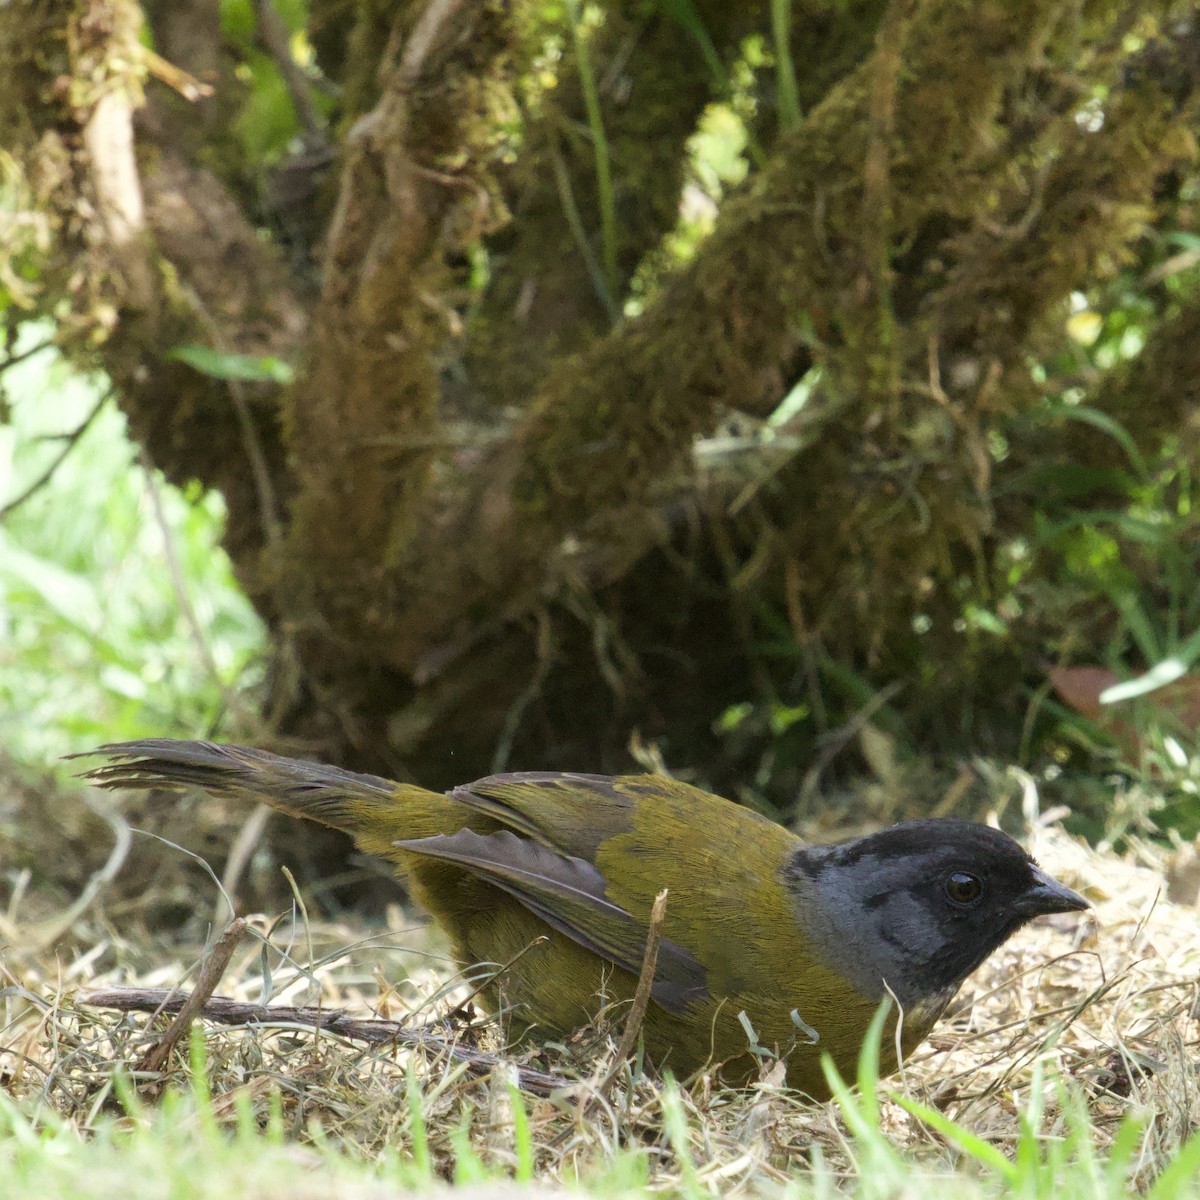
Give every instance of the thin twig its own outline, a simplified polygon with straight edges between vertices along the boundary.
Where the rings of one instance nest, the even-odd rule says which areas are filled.
[[[20,351],[13,351],[0,360],[0,373],[54,346],[53,340],[47,339]]]
[[[61,451],[41,475],[27,487],[25,491],[0,508],[0,521],[4,520],[50,481],[67,456],[90,426],[105,404],[113,395],[112,389],[106,389],[81,423],[75,430],[65,436],[65,443]],[[0,369],[11,364],[10,360],[0,365]]]
[[[144,448],[140,455],[152,508],[163,540],[164,554],[179,608],[206,671],[220,692],[223,703],[244,722],[252,721],[252,715],[235,691],[229,687],[223,678],[205,636],[205,632],[192,604],[175,544],[173,533],[167,516],[153,466]]]
[[[203,82],[146,46],[139,44],[136,48],[139,56],[148,73],[157,80],[173,90],[190,102],[194,102],[205,99],[213,95],[215,90],[211,85]]]
[[[851,718],[829,734],[823,747],[815,762],[806,773],[801,788],[797,807],[803,810],[815,794],[823,772],[852,739],[862,731],[877,711],[884,707],[905,686],[899,681],[894,681],[873,695]]]
[[[539,935],[494,971],[489,972],[477,986],[463,999],[455,1006],[454,1013],[466,1013],[468,1007],[478,995],[504,978],[514,965],[533,949],[548,942],[549,938],[545,935]]]
[[[241,433],[254,484],[265,541],[273,554],[281,555],[284,539],[282,521],[264,449],[252,416],[246,391],[240,381],[231,379],[226,381],[228,395]],[[195,313],[208,334],[211,345],[222,354],[232,353],[233,348],[225,333],[199,294],[193,290],[186,293]]]
[[[218,902],[219,920],[225,920],[233,916],[233,912],[228,910],[226,896],[232,901],[243,873],[260,841],[272,811],[266,804],[258,804],[243,823],[230,848],[221,880],[224,890]]]
[[[560,201],[568,227],[573,237],[596,295],[603,305],[613,326],[619,321],[621,314],[608,280],[590,244],[574,194],[569,174],[557,143],[553,141],[549,151]]]
[[[583,17],[578,0],[567,0],[567,11],[575,52],[579,83],[583,97],[592,146],[596,177],[597,196],[600,213],[602,251],[607,295],[615,298],[618,281],[617,246],[617,231],[614,194],[608,139],[604,126],[601,102],[590,55],[588,37],[583,28]]]
[[[475,1076],[489,1075],[504,1060],[499,1056],[458,1044],[423,1030],[407,1028],[394,1021],[354,1018],[341,1009],[257,1005],[222,997],[209,997],[194,1015],[225,1026],[250,1025],[277,1028],[304,1027],[318,1029],[337,1036],[374,1045],[393,1043],[434,1050],[466,1065]],[[79,1004],[128,1012],[179,1012],[190,997],[185,993],[173,993],[168,989],[121,988],[95,991],[79,996]],[[518,1065],[517,1070],[519,1087],[542,1096],[575,1086],[577,1081]]]
[[[138,1070],[154,1073],[160,1072],[178,1042],[187,1034],[195,1017],[199,1015],[226,971],[233,953],[246,931],[247,924],[244,918],[236,917],[229,923],[202,964],[194,990],[181,1000],[175,1018],[162,1037],[144,1057]],[[169,1007],[165,1000],[159,1010],[165,1010]]]
[[[900,401],[899,386],[900,371],[893,294],[891,255],[895,218],[892,183],[892,159],[896,151],[896,122],[897,94],[906,30],[905,17],[909,6],[902,0],[890,0],[877,34],[873,55],[867,128],[868,140],[863,170],[862,233],[865,281],[869,284],[875,312],[875,354],[885,374],[879,381],[886,387],[884,398],[894,410]]]
[[[530,681],[512,703],[505,717],[501,733],[497,741],[491,764],[491,774],[500,774],[507,770],[511,750],[523,717],[530,705],[541,695],[549,668],[554,658],[552,630],[545,607],[540,607],[537,613],[538,632],[536,650],[536,666]]]
[[[669,889],[664,888],[655,898],[650,915],[642,964],[633,1000],[613,1064],[598,1086],[597,1090],[602,1096],[609,1089],[633,1051],[651,998],[657,963],[659,945],[667,904]]]
[[[119,811],[108,804],[97,803],[87,791],[81,797],[87,807],[109,825],[114,835],[114,843],[105,864],[91,875],[86,885],[70,905],[43,925],[24,932],[16,952],[23,956],[34,954],[57,941],[96,900],[107,886],[117,877],[128,855],[132,842],[132,829]]]
[[[407,36],[403,53],[398,64],[397,85],[403,90],[410,90],[416,86],[426,66],[426,62],[441,41],[447,40],[447,31],[465,0],[432,0],[424,9]]]
[[[257,39],[275,63],[289,93],[297,120],[311,139],[325,140],[321,119],[312,98],[308,79],[291,53],[290,32],[275,6],[270,0],[254,0],[253,8],[255,15]]]

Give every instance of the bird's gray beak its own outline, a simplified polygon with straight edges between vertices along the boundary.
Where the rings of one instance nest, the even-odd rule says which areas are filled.
[[[1032,869],[1032,884],[1018,902],[1020,909],[1030,916],[1064,912],[1081,911],[1090,908],[1090,903],[1077,893],[1056,880],[1035,865]]]

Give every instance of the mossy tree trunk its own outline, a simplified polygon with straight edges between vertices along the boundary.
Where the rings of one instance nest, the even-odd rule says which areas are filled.
[[[1020,485],[1033,460],[1108,463],[1114,443],[1046,413],[1053,386],[1030,367],[1065,351],[1067,300],[1131,263],[1165,215],[1184,225],[1195,150],[1197,32],[1170,4],[952,0],[791,6],[791,71],[775,62],[770,4],[603,2],[551,11],[532,0],[309,2],[310,68],[289,59],[277,10],[259,0],[250,36],[223,28],[218,4],[18,0],[0,7],[0,132],[41,235],[8,245],[10,278],[28,277],[21,316],[54,314],[66,353],[107,371],[149,457],[177,482],[195,478],[227,497],[230,555],[274,637],[273,720],[326,755],[444,785],[500,764],[620,768],[631,727],[718,780],[734,763],[706,757],[712,722],[736,702],[810,703],[822,723],[821,667],[834,662],[871,687],[906,678],[909,727],[960,742],[1013,700],[1054,631],[1016,621],[1003,641],[981,649],[962,613],[995,600],[1001,548],[1030,534]],[[1196,306],[1183,299],[1155,314],[1151,355],[1087,383],[1086,404],[1113,415],[1150,454],[1168,428],[1194,441]],[[706,107],[738,92],[751,141],[751,170],[690,258],[666,255],[690,171],[689,142]],[[297,140],[283,163],[254,157],[249,77],[271,54],[296,109]],[[294,382],[229,382],[196,371],[171,352],[195,344],[294,364]],[[803,408],[778,409],[801,379],[812,389]],[[638,315],[624,315],[654,262]],[[1132,378],[1148,418],[1131,414]]]

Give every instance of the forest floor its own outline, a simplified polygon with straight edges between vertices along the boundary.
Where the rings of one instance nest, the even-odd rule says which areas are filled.
[[[1194,903],[1172,903],[1166,891],[1188,898],[1196,863],[1140,844],[1121,857],[1097,852],[1053,827],[1037,831],[1032,849],[1049,871],[1094,901],[1094,913],[1044,919],[1016,936],[969,980],[946,1017],[896,1077],[817,1106],[782,1089],[776,1064],[748,1091],[723,1091],[711,1076],[666,1084],[613,1055],[620,1028],[541,1052],[500,1046],[494,1024],[470,1009],[470,984],[448,967],[434,931],[396,904],[379,921],[308,919],[300,900],[279,919],[251,915],[218,979],[202,980],[214,948],[147,923],[154,883],[129,896],[101,877],[75,897],[42,895],[25,875],[9,873],[7,903],[0,913],[0,1165],[5,1194],[171,1200],[203,1196],[344,1200],[462,1187],[470,1194],[729,1195],[987,1196],[1012,1193],[1056,1196],[1187,1195],[1200,1161],[1200,1095],[1196,1067],[1200,950]],[[199,980],[219,998],[173,1046],[162,1069],[147,1056],[170,1020],[100,1006],[97,993],[114,989],[191,989]],[[363,1041],[363,1025],[317,1031],[292,1009],[306,1005],[422,1031],[418,1045]],[[222,999],[282,1008],[270,1018],[223,1024],[212,1018]],[[215,884],[191,902],[210,916],[181,926],[221,931],[228,919]]]

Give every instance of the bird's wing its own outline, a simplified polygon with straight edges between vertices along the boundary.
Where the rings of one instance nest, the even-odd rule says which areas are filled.
[[[465,828],[455,834],[396,841],[396,849],[450,862],[506,892],[548,925],[605,960],[636,975],[641,971],[647,927],[606,896],[604,878],[592,863],[575,856],[563,854],[507,829],[483,835]],[[705,968],[683,947],[665,938],[659,943],[652,997],[666,1011],[679,1012],[707,994]]]
[[[595,870],[593,895],[604,900],[608,917],[576,906],[569,908],[542,885],[535,900],[572,926],[571,936],[629,970],[639,970],[646,927],[656,894],[665,887],[670,891],[662,935],[696,966],[673,974],[660,960],[659,976],[682,982],[699,978],[710,996],[804,994],[814,984],[813,951],[797,919],[791,892],[782,884],[781,871],[801,842],[785,828],[739,805],[667,777],[650,775],[617,777],[531,773],[488,777],[449,794],[487,822],[481,832],[508,829],[525,841]],[[527,884],[522,902],[533,912],[534,890]]]
[[[595,863],[598,849],[607,839],[632,830],[638,808],[644,804],[654,808],[669,800],[685,807],[699,821],[710,807],[725,812],[730,802],[668,777],[651,775],[613,777],[580,773],[527,772],[494,775],[451,790],[449,797],[501,826],[559,852]]]

